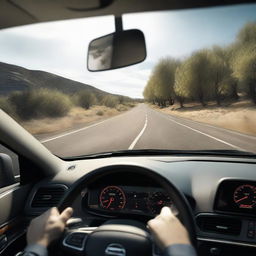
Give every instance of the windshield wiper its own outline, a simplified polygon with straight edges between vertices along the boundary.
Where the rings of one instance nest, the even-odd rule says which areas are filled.
[[[167,155],[176,156],[174,155],[181,156],[200,156],[198,155],[207,156],[218,156],[239,157],[237,156],[244,157],[256,157],[254,153],[250,152],[235,150],[173,150],[151,149],[139,149],[137,150],[123,150],[110,152],[106,152],[86,155],[74,157],[68,157],[64,159],[67,160],[88,159],[101,158],[114,157],[135,156],[160,156]]]

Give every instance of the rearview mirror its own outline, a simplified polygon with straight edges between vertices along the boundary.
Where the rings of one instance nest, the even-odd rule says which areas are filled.
[[[92,41],[89,45],[87,60],[87,67],[89,71],[98,71],[109,70],[128,66],[142,62],[146,57],[146,50],[144,34],[139,30],[134,29],[130,30],[121,31],[106,35],[102,37],[96,39]]]

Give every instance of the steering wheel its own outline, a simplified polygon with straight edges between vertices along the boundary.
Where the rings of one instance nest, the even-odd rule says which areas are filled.
[[[109,256],[135,256],[139,255],[148,256],[157,255],[151,235],[144,224],[134,220],[123,220],[115,219],[106,222],[98,227],[80,227],[76,229],[67,229],[62,240],[62,247],[65,251],[69,251],[73,255],[100,256],[106,255]],[[161,186],[171,198],[178,212],[177,218],[181,221],[188,231],[192,245],[196,248],[196,236],[194,219],[191,208],[186,199],[176,186],[159,174],[152,170],[143,167],[128,165],[114,165],[97,169],[84,176],[75,183],[73,185],[59,207],[60,212],[71,205],[73,201],[82,190],[89,184],[95,180],[106,175],[110,175],[122,171],[134,172],[134,177],[138,174],[144,175],[154,180],[156,184]]]

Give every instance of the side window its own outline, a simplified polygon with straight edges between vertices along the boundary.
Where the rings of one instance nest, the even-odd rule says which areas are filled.
[[[14,153],[10,150],[5,147],[1,144],[0,145],[0,188],[11,185],[19,181],[20,179],[20,171],[19,166],[18,155]]]

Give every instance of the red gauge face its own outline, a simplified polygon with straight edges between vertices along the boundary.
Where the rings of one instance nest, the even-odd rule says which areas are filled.
[[[124,193],[122,189],[116,186],[108,186],[101,191],[99,200],[100,202],[100,206],[104,209],[112,211],[119,210],[123,209],[126,203],[126,198]]]
[[[253,186],[248,184],[247,184],[239,186],[236,190],[235,190],[233,198],[235,203],[236,203],[239,208],[250,209],[251,209],[256,206],[256,187]]]
[[[172,204],[170,197],[161,192],[154,192],[151,196],[149,200],[149,208],[153,214],[159,214],[162,207],[167,206],[171,206]]]

